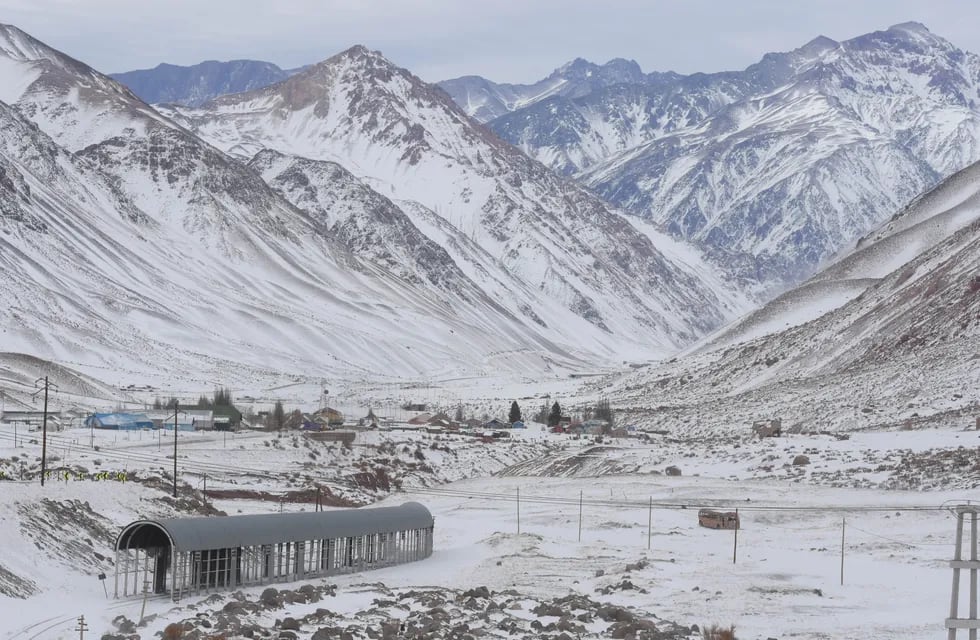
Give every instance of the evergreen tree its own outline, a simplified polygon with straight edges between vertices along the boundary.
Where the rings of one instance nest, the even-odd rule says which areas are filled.
[[[464,418],[463,408],[461,404],[457,406],[454,418],[455,422],[463,422]]]
[[[153,409],[155,410],[159,410],[164,408],[162,400],[158,397],[155,397],[153,404]]]
[[[557,400],[552,406],[551,410],[548,416],[548,426],[551,427],[558,425],[560,421],[561,417],[561,408]]]
[[[547,423],[549,414],[549,408],[547,403],[543,402],[536,413],[533,418],[534,421],[540,423]]]
[[[270,426],[275,429],[281,429],[285,422],[285,412],[281,401],[277,401],[270,417],[272,423]]]
[[[516,400],[514,400],[510,408],[509,417],[509,422],[512,424],[516,422],[522,421],[522,415],[521,410]]]
[[[233,406],[233,400],[230,391],[224,388],[218,388],[213,395],[213,406]]]
[[[594,412],[594,418],[605,421],[607,423],[603,427],[602,432],[607,434],[612,431],[614,421],[613,414],[608,398],[603,397],[598,402]]]

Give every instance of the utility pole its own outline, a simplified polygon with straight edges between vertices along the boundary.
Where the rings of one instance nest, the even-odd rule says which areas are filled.
[[[647,545],[648,551],[651,547],[652,529],[652,496],[649,497],[648,518],[648,536]]]
[[[46,471],[46,444],[47,424],[48,402],[48,395],[49,387],[54,386],[57,391],[57,385],[52,385],[49,381],[47,376],[46,376],[35,381],[35,387],[39,388],[31,397],[37,396],[42,390],[44,394],[43,417],[42,453],[41,470],[41,486],[44,486]],[[38,386],[43,381],[43,387]]]
[[[740,521],[738,517],[738,511],[736,508],[735,515],[736,515],[735,522],[734,536],[733,549],[733,564],[737,563],[737,551],[738,535],[738,531],[740,527]]]
[[[846,518],[842,518],[842,524],[841,547],[840,580],[840,584],[843,585],[844,583],[844,570],[845,548],[845,538]]]
[[[177,438],[178,424],[179,402],[175,400],[174,407],[175,412],[174,417],[174,455],[173,453],[174,460],[173,483],[173,496],[176,500],[178,496],[177,489]]]
[[[84,640],[84,631],[88,630],[88,626],[84,619],[84,615],[81,615],[77,620],[78,624],[75,629],[75,630],[79,632],[79,640]]]

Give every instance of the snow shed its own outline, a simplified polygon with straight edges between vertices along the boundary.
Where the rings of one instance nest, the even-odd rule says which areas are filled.
[[[154,593],[168,593],[175,602],[185,595],[241,586],[293,581],[312,577],[354,572],[420,560],[432,555],[434,519],[426,507],[415,501],[392,507],[349,509],[313,512],[145,520],[134,522],[123,528],[116,541],[115,597],[139,595],[146,589]]]
[[[117,412],[115,413],[94,413],[87,417],[84,423],[85,427],[102,429],[121,430],[131,430],[150,429],[154,428],[153,421],[143,414],[138,414]]]

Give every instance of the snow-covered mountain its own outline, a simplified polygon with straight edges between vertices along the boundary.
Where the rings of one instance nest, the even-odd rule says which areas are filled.
[[[529,85],[496,83],[479,76],[465,76],[444,81],[438,83],[467,114],[482,122],[487,122],[505,114],[536,104],[551,97],[575,98],[589,95],[605,87],[622,84],[642,83],[647,79],[635,61],[622,59],[614,59],[603,65],[598,65],[579,58],[553,71],[548,77]]]
[[[283,70],[273,63],[251,60],[215,61],[211,60],[188,66],[181,66],[163,63],[153,68],[109,74],[113,78],[129,88],[136,95],[148,104],[165,103],[176,103],[195,106],[221,95],[246,91],[267,86],[286,78],[295,71]]]
[[[288,202],[253,170],[165,119],[114,81],[7,26],[0,33],[0,65],[7,80],[1,105],[0,196],[4,233],[0,236],[3,348],[75,365],[114,381],[247,380],[284,374],[319,379],[412,375],[422,372],[540,371],[553,364],[580,364],[589,350],[578,345],[568,348],[547,340],[537,324],[509,314],[450,265],[429,264],[442,287],[391,272],[370,252],[347,250],[351,238]],[[352,211],[372,204],[351,201]]]
[[[610,397],[631,408],[631,414],[648,424],[689,432],[719,430],[747,432],[752,420],[782,417],[784,428],[813,431],[915,426],[931,422],[971,426],[980,407],[980,166],[979,162],[951,176],[849,248],[810,280],[701,342],[669,364],[633,374],[613,385]]]
[[[959,49],[916,23],[906,23],[839,43],[823,36],[792,52],[768,54],[744,71],[693,75],[649,74],[640,80],[605,86],[574,98],[556,95],[498,117],[488,124],[501,136],[555,169],[573,175],[611,203],[665,226],[676,236],[691,240],[730,260],[736,273],[774,283],[792,283],[807,275],[858,234],[862,234],[937,181],[980,158],[980,57]]]
[[[176,370],[195,380],[251,380],[284,374],[315,380],[423,375],[539,374],[554,368],[603,366],[617,359],[650,357],[676,349],[747,306],[690,247],[664,241],[669,257],[653,246],[656,231],[641,232],[575,185],[566,183],[468,120],[445,95],[360,47],[272,88],[223,100],[266,100],[278,103],[287,134],[298,121],[293,105],[314,116],[292,145],[259,144],[253,138],[234,148],[264,148],[245,164],[153,109],[118,83],[10,26],[0,29],[4,141],[1,192],[4,218],[2,292],[13,303],[4,308],[4,351],[26,353],[118,379],[172,381]],[[357,176],[324,157],[360,148],[360,163],[393,172]],[[255,130],[286,136],[261,116]],[[284,153],[308,139],[307,158]],[[328,139],[342,117],[348,138]],[[437,137],[409,118],[429,118]]]
[[[285,155],[339,164],[385,196],[398,202],[413,223],[446,249],[455,262],[474,280],[489,282],[504,307],[612,355],[626,340],[632,353],[665,354],[721,322],[743,304],[737,293],[729,295],[716,275],[710,282],[684,262],[667,258],[642,231],[577,185],[562,179],[503,142],[464,114],[441,89],[428,85],[375,52],[357,46],[279,83],[256,91],[221,97],[198,108],[169,107],[163,112],[226,152],[247,159],[268,148]],[[303,180],[284,191],[297,206]],[[506,274],[502,279],[484,272],[489,264]],[[698,253],[687,247],[691,262],[699,263]]]

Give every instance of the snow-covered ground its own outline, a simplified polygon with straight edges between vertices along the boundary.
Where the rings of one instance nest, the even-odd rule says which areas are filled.
[[[24,591],[25,599],[0,594],[0,631],[12,638],[73,638],[76,617],[84,614],[94,633],[116,632],[115,617],[139,620],[143,601],[107,599],[96,575],[107,572],[110,595],[113,572],[107,559],[118,528],[135,519],[203,509],[202,476],[208,472],[208,488],[240,491],[207,503],[229,514],[310,509],[311,503],[276,499],[320,483],[346,500],[393,505],[415,499],[427,505],[436,518],[435,553],[424,562],[311,581],[302,598],[292,591],[305,583],[274,585],[283,590],[274,604],[262,604],[263,586],[178,603],[152,598],[145,604],[149,623],[135,632],[147,638],[176,621],[224,625],[232,608],[238,623],[279,634],[287,617],[297,620],[296,638],[309,638],[321,628],[345,628],[357,639],[395,620],[410,627],[444,609],[447,621],[432,637],[449,637],[450,628],[465,621],[473,635],[558,637],[557,623],[578,625],[569,637],[604,637],[622,630],[617,606],[632,617],[696,639],[690,625],[735,624],[738,638],[935,638],[941,634],[948,608],[955,523],[947,505],[978,498],[976,472],[948,456],[976,457],[978,433],[953,429],[852,434],[850,439],[818,434],[759,440],[728,438],[699,442],[657,437],[600,442],[544,433],[537,424],[506,442],[481,443],[472,438],[395,431],[361,433],[351,450],[308,444],[298,435],[273,433],[223,434],[179,433],[181,503],[168,498],[171,435],[77,431],[53,434],[47,453],[77,471],[74,479],[52,477],[42,489],[36,481],[0,481],[0,591]],[[9,476],[34,465],[40,446],[20,439],[15,450],[10,426],[0,427],[0,457]],[[704,529],[697,525],[697,505],[738,508],[743,523],[736,542],[733,532]],[[354,474],[381,464],[404,488],[390,493],[350,482]],[[81,469],[128,472],[127,481],[78,478]],[[840,585],[842,525],[844,536],[844,585]],[[937,474],[909,474],[909,468],[940,470]],[[800,453],[810,457],[810,465],[792,464]],[[670,464],[681,469],[681,477],[663,473]],[[565,621],[559,610],[583,616]]]

